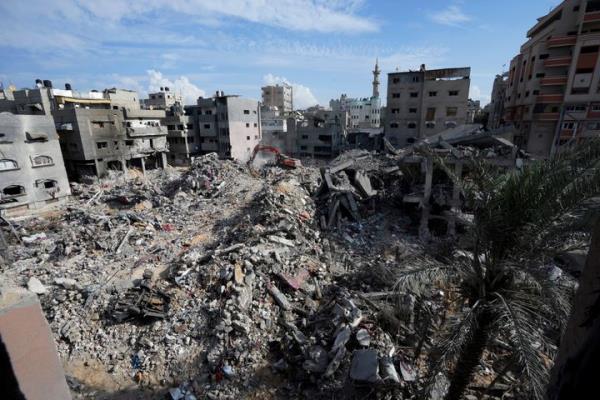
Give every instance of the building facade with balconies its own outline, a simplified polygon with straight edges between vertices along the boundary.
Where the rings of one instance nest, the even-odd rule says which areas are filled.
[[[470,68],[453,68],[430,70],[426,70],[424,64],[419,71],[395,72],[388,74],[387,104],[385,120],[385,137],[395,146],[404,147],[418,140],[467,123],[468,98],[470,83]]]
[[[600,37],[600,0],[565,0],[537,22],[527,33],[527,42],[522,45],[519,54],[511,60],[504,104],[504,123],[513,125],[516,132],[514,142],[533,154],[544,157],[548,156],[563,146],[600,134],[600,77],[599,69]]]

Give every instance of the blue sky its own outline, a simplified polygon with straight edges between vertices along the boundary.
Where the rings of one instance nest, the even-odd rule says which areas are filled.
[[[543,15],[561,1],[555,0],[288,0],[149,0],[144,1],[92,0],[1,0],[2,27],[0,34],[0,80],[6,85],[13,83],[19,88],[33,86],[35,78],[50,79],[59,87],[69,81],[78,90],[100,89],[112,87],[135,89],[144,94],[165,85],[177,88],[190,103],[199,95],[210,95],[217,90],[259,99],[261,85],[285,81],[294,85],[296,105],[324,104],[343,93],[353,97],[368,97],[371,92],[371,72],[376,56],[383,72],[381,93],[385,93],[388,72],[416,68],[424,62],[428,68],[472,66],[471,96],[486,103],[489,99],[493,79],[518,51],[528,29]]]

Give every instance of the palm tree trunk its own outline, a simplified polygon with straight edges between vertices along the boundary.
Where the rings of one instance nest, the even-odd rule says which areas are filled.
[[[486,346],[490,332],[491,320],[486,314],[479,315],[477,328],[464,348],[454,369],[450,383],[450,387],[446,395],[445,400],[459,400],[463,398],[463,394],[467,386],[471,380],[471,377],[475,369],[479,364],[481,357]]]

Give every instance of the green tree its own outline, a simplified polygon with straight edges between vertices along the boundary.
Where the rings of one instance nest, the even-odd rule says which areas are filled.
[[[512,350],[510,369],[515,371],[528,398],[542,399],[549,370],[543,356],[552,352],[547,332],[552,327],[562,330],[569,313],[572,287],[550,276],[548,268],[556,254],[565,250],[574,232],[581,231],[583,222],[590,209],[590,199],[600,194],[600,141],[590,141],[563,153],[551,160],[533,162],[518,170],[504,172],[482,161],[473,159],[470,174],[461,183],[467,204],[474,213],[473,223],[469,231],[471,246],[467,257],[454,257],[446,262],[423,261],[410,263],[396,272],[397,290],[416,291],[435,282],[458,289],[462,310],[448,324],[444,338],[432,352],[430,374],[433,379],[439,371],[450,371],[450,384],[446,400],[461,399],[486,349],[496,337],[508,341]]]

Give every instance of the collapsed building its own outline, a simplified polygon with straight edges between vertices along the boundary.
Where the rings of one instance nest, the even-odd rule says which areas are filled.
[[[288,119],[287,124],[288,135],[296,138],[296,152],[293,154],[303,157],[330,159],[335,157],[341,152],[346,141],[347,131],[347,124],[348,112],[341,113],[323,109],[324,110],[306,111],[301,117]]]
[[[0,118],[0,208],[1,214],[10,215],[22,214],[32,209],[38,209],[61,202],[71,193],[57,134],[52,118],[48,115],[37,115],[17,114],[2,112]]]

